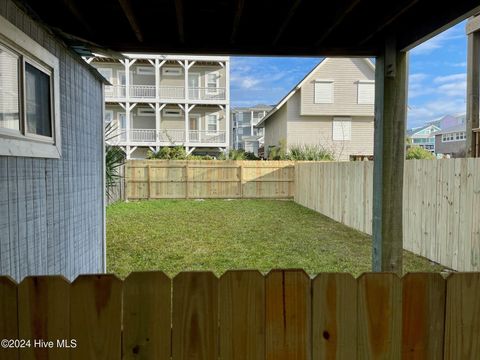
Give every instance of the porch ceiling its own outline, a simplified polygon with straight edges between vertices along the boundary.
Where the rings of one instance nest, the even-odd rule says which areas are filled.
[[[98,51],[98,48],[126,52],[267,55],[294,55],[299,56],[340,55],[349,56],[378,54],[387,36],[396,35],[399,49],[408,49],[445,28],[478,12],[480,8],[478,0],[439,1],[435,0],[332,0],[328,1],[312,0],[204,0],[51,0],[47,1],[29,0],[16,0],[31,12],[62,35],[69,45],[77,47],[77,51]]]

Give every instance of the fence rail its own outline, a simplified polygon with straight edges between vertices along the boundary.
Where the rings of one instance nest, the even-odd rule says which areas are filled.
[[[480,159],[447,159],[445,160],[410,160],[405,162],[403,208],[403,244],[404,248],[450,268],[461,271],[480,271]],[[373,162],[345,162],[343,163],[298,163],[296,167],[296,183],[295,202],[317,211],[331,218],[368,234],[372,234]]]
[[[21,349],[0,348],[0,359],[58,359],[83,360],[87,359],[228,360],[399,359],[477,359],[480,352],[480,273],[453,274],[446,279],[435,273],[412,273],[400,278],[393,274],[367,273],[355,279],[349,274],[321,273],[312,279],[301,270],[274,270],[265,276],[255,271],[230,271],[218,278],[207,272],[180,273],[172,279],[160,272],[132,273],[123,281],[111,275],[83,275],[70,284],[64,277],[27,277],[18,285],[6,277],[0,277],[0,338],[31,340],[32,346]],[[58,347],[57,340],[76,339],[75,348]],[[33,347],[34,339],[56,342],[54,347]]]
[[[152,160],[129,160],[126,165],[126,193],[127,199],[154,199],[177,198],[294,198],[294,163],[287,161],[178,161]]]

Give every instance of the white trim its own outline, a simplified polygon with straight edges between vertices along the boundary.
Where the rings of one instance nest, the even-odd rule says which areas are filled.
[[[198,113],[189,113],[188,123],[188,127],[189,131],[196,131],[196,130],[200,131],[202,127],[201,126],[201,115]],[[197,123],[197,129],[191,129],[190,126],[190,118],[195,118],[195,119]]]
[[[213,71],[206,74],[205,75],[205,93],[209,95],[217,95],[219,94],[220,82],[220,72],[218,71]],[[216,84],[215,88],[209,88],[208,84],[209,84],[208,78],[210,75],[214,75],[216,76],[215,80]]]
[[[357,83],[357,104],[368,105],[374,105],[374,100],[375,96],[374,85],[375,84],[374,80],[358,80]],[[372,93],[365,92],[365,90],[361,91],[362,90],[362,86],[360,85],[373,85],[373,88],[370,89]],[[363,94],[363,97],[360,96]]]
[[[201,89],[201,73],[199,72],[190,72],[189,70],[188,75],[188,80],[187,78],[188,86],[188,94],[189,100],[200,100],[201,98],[200,87]],[[198,77],[198,84],[197,88],[198,96],[195,98],[190,96],[190,89],[191,91],[190,82],[190,76],[193,75],[194,75]]]
[[[218,62],[223,61],[229,61],[229,56],[205,56],[185,55],[165,54],[159,55],[145,54],[123,53],[122,55],[132,59],[149,59],[170,60],[174,60],[172,61],[181,60],[204,61]]]
[[[205,117],[205,130],[207,134],[218,134],[220,130],[220,123],[219,114],[217,113],[213,113],[209,114],[206,114]],[[210,131],[208,128],[208,117],[211,116],[215,117],[216,123],[216,130],[214,131]]]
[[[0,16],[0,41],[8,48],[12,49],[20,57],[19,66],[19,75],[20,73],[19,86],[20,111],[21,117],[20,122],[25,124],[25,93],[22,89],[22,81],[25,77],[24,63],[27,62],[34,67],[46,73],[50,78],[51,137],[39,136],[26,133],[26,125],[21,129],[22,135],[18,134],[14,135],[10,132],[1,132],[0,137],[2,140],[0,143],[0,155],[34,157],[57,158],[61,158],[61,128],[60,105],[60,87],[59,82],[60,78],[59,61],[60,60],[8,21],[4,17]]]
[[[162,69],[162,76],[181,76],[183,73],[182,68],[178,67],[170,66],[163,66]]]
[[[351,141],[352,137],[352,118],[350,117],[333,117],[332,126],[332,140],[335,141]],[[338,124],[340,124],[341,129],[340,136],[336,131],[336,124],[338,127]],[[347,126],[346,128],[344,124],[348,125]]]
[[[150,66],[137,66],[136,69],[136,74],[139,75],[146,76],[150,76],[155,75],[155,68]]]
[[[334,90],[335,84],[334,80],[328,79],[315,79],[314,84],[314,104],[333,104],[334,102]],[[316,89],[318,88],[316,87],[321,85],[326,84],[330,85],[330,87],[324,90],[329,92],[322,95],[325,98],[318,97],[318,91],[322,89]]]
[[[137,110],[137,116],[144,116],[142,117],[149,116],[155,116],[155,112],[154,108],[150,107],[151,108],[142,107],[138,107]]]
[[[162,112],[162,116],[165,117],[182,117],[182,110],[180,109],[178,109],[164,108]],[[169,112],[171,113],[168,113]]]

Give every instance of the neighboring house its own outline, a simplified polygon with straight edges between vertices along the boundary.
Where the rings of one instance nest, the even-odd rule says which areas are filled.
[[[215,155],[229,147],[230,122],[229,71],[229,57],[200,56],[124,54],[126,59],[118,60],[101,56],[85,59],[113,84],[105,88],[105,122],[113,121],[119,130],[119,137],[113,142],[125,150],[127,158],[145,159],[148,150],[157,151],[164,146],[185,146],[187,153]]]
[[[65,46],[63,41],[56,38],[53,31],[31,18],[12,1],[0,1],[0,274],[9,275],[17,281],[28,275],[61,274],[72,280],[79,274],[104,272],[105,266],[104,169],[103,108],[102,96],[103,79],[96,70],[84,62],[81,57]]]
[[[257,126],[265,128],[265,149],[267,157],[269,148],[277,146],[281,143],[285,143],[288,148],[295,145],[319,145],[332,152],[337,160],[349,160],[360,156],[364,157],[373,155],[374,122],[374,73],[375,69],[373,63],[368,58],[325,58],[301,81],[261,120]]]
[[[454,158],[461,157],[465,157],[466,151],[466,127],[465,123],[435,132],[433,135],[435,138],[435,152],[439,155],[448,155]]]
[[[266,105],[258,105],[251,107],[239,107],[232,109],[232,147],[235,149],[243,149],[246,151],[255,153],[257,156],[259,147],[263,147],[264,143],[264,129],[256,127],[258,123],[272,108],[272,106]]]
[[[441,128],[435,125],[431,124],[426,125],[418,128],[414,128],[407,131],[407,137],[410,141],[411,145],[419,146],[431,152],[435,152],[435,136],[432,134],[441,129]]]

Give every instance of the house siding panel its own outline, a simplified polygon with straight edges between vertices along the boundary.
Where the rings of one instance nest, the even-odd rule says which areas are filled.
[[[273,114],[265,123],[265,148],[268,153],[269,146],[278,146],[281,140],[287,140],[287,117],[289,116],[287,113],[288,109],[288,105],[284,104],[280,109]]]
[[[349,160],[350,155],[373,155],[374,121],[373,116],[352,116],[351,133],[351,140],[347,141],[333,141],[333,130],[332,126],[333,122],[333,116],[305,116],[299,115],[300,105],[300,91],[296,91],[298,92],[290,98],[286,104],[288,109],[288,132],[287,143],[290,148],[293,145],[305,144],[320,145],[333,152],[337,160]]]
[[[10,0],[0,0],[0,14],[57,57],[60,63],[60,96],[62,155],[60,159],[9,157],[0,157],[0,274],[9,275],[18,281],[28,275],[61,274],[72,280],[80,273],[103,272],[103,157],[102,84],[81,59],[54,39],[46,30],[31,19]]]
[[[358,104],[358,80],[374,80],[374,73],[371,68],[363,58],[329,58],[313,73],[309,77],[301,89],[301,115],[315,115],[319,114],[326,115],[333,115],[364,116],[373,115],[374,108],[374,104]],[[314,85],[316,79],[328,79],[333,80],[334,96],[333,95],[334,103],[330,104],[319,104],[315,103],[314,94]]]

